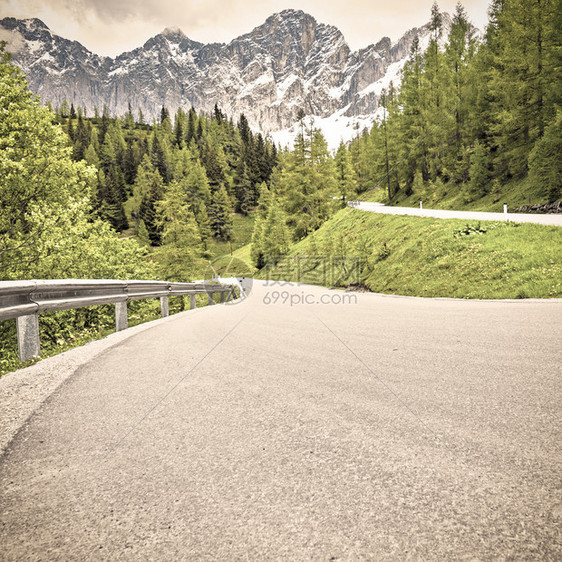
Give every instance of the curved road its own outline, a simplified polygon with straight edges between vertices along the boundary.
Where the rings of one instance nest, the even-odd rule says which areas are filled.
[[[305,286],[267,286],[259,282],[246,301],[183,313],[122,341],[82,367],[59,388],[23,427],[0,460],[0,560],[247,560],[546,559],[562,559],[562,413],[561,372],[562,302],[509,302],[438,300],[346,293]]]
[[[505,213],[495,212],[463,211],[428,209],[421,209],[413,207],[394,207],[386,206],[380,203],[357,201],[349,201],[348,206],[361,210],[377,213],[397,215],[405,215],[437,218],[444,219],[478,220],[483,221],[506,221]],[[558,226],[562,226],[562,214],[555,214],[508,213],[509,221],[520,223],[532,223],[544,225]]]

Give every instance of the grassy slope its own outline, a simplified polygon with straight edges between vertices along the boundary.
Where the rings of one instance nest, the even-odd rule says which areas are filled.
[[[361,281],[375,292],[432,297],[489,298],[537,298],[562,297],[562,228],[526,224],[520,225],[486,222],[480,223],[484,233],[472,232],[467,235],[459,234],[469,225],[477,227],[477,221],[467,221],[381,215],[344,208],[315,233],[294,246],[289,259],[283,261],[270,273],[275,277],[296,280],[296,256],[316,255],[320,254],[358,256],[364,264]],[[321,269],[326,265],[325,260],[301,278],[305,282],[320,283],[327,280]],[[356,280],[336,266],[330,284],[344,286]]]
[[[407,197],[399,193],[392,204],[395,206],[418,207],[421,198],[426,208],[462,210],[473,211],[503,212],[503,204],[507,203],[510,209],[524,205],[546,203],[548,199],[545,194],[537,190],[527,177],[523,180],[512,180],[501,186],[502,191],[495,195],[489,194],[472,202],[466,202],[462,191],[459,186],[445,186],[446,193],[439,197],[430,198],[426,195],[415,193]],[[359,196],[361,200],[370,201],[387,202],[386,191],[380,188],[375,188]]]
[[[232,239],[229,243],[213,239],[208,242],[208,249],[214,258],[231,254],[231,248],[233,253],[240,248],[246,245],[251,241],[255,218],[255,213],[251,212],[246,216],[236,213],[232,215],[233,222]]]

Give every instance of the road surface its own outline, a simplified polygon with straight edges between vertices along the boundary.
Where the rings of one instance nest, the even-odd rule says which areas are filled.
[[[238,304],[226,304],[183,313],[127,338],[78,369],[25,424],[0,460],[0,560],[242,560],[551,559],[562,559],[562,415],[561,370],[562,302],[497,302],[424,299],[349,293],[305,286],[255,284],[249,298]]]
[[[424,209],[408,207],[388,207],[380,203],[356,201],[351,201],[347,203],[350,207],[366,211],[385,214],[418,216],[445,219],[479,220],[482,221],[506,221],[505,213],[470,211],[458,211],[450,210]],[[508,218],[510,222],[525,223],[531,223],[556,226],[562,226],[562,214],[542,214],[508,213]]]

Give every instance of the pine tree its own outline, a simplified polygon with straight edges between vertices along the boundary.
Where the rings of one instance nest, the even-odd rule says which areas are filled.
[[[189,146],[191,142],[195,137],[197,126],[197,118],[196,113],[193,107],[192,107],[189,112],[188,116],[187,127],[186,140],[186,144]]]
[[[128,110],[125,116],[124,123],[125,128],[133,130],[135,126],[134,118],[132,113],[132,109],[130,101],[128,103]]]
[[[496,168],[512,176],[521,178],[526,174],[529,156],[535,143],[543,136],[546,124],[554,117],[554,100],[548,92],[555,92],[560,84],[554,66],[556,47],[559,42],[559,30],[555,27],[560,18],[559,2],[555,0],[513,0],[505,2],[497,18],[497,31],[494,39],[497,53],[493,64],[497,70],[492,76],[491,89],[495,99],[493,113],[495,124],[492,129],[496,146]]]
[[[298,135],[295,144],[294,150],[285,154],[280,158],[279,173],[272,176],[272,187],[282,198],[282,206],[288,218],[288,224],[297,240],[320,227],[322,223],[330,217],[335,207],[333,199],[337,192],[336,170],[333,158],[329,154],[326,142],[320,130],[310,127],[306,132],[306,136]]]
[[[398,119],[397,130],[400,140],[400,160],[404,163],[400,166],[403,181],[406,187],[406,194],[413,190],[412,184],[416,173],[419,169],[425,177],[429,177],[427,122],[425,117],[426,105],[426,97],[423,85],[423,55],[420,49],[419,39],[416,35],[413,41],[410,52],[409,58],[404,67],[402,84],[399,96],[399,102],[403,109]],[[372,155],[368,160],[372,163],[374,159]]]
[[[207,241],[211,238],[212,234],[209,217],[207,211],[205,204],[200,204],[196,207],[195,216],[198,225],[199,231],[205,250],[207,250]]]
[[[162,199],[164,192],[164,183],[158,171],[152,164],[148,155],[145,155],[139,166],[133,190],[133,196],[131,208],[132,215],[137,221],[143,220],[148,231],[151,242],[158,245],[160,239],[160,229],[157,221],[156,210],[156,202]]]
[[[231,202],[227,192],[224,186],[221,185],[219,189],[214,192],[212,197],[212,201],[208,211],[211,230],[216,238],[227,241],[231,239],[232,231]]]
[[[466,92],[468,73],[468,68],[474,54],[475,47],[472,30],[463,6],[459,2],[456,6],[456,11],[454,15],[446,51],[446,59],[452,75],[451,93],[455,124],[454,137],[455,155],[453,152],[453,159],[458,158],[466,136],[465,129],[469,107],[466,103]]]
[[[149,246],[151,243],[149,234],[145,224],[143,220],[141,218],[138,223],[137,234],[138,238],[143,245],[145,245]]]
[[[124,153],[122,167],[126,184],[131,185],[135,182],[137,172],[141,159],[141,153],[139,145],[133,138],[128,138],[126,142],[127,143],[127,147]]]
[[[252,206],[254,197],[251,182],[248,175],[246,166],[244,161],[241,159],[237,170],[234,184],[236,200],[236,211],[247,216],[249,211]]]
[[[291,239],[283,212],[276,201],[272,198],[267,216],[263,224],[261,236],[261,248],[265,265],[275,265],[287,253]]]
[[[151,150],[151,159],[152,163],[159,173],[165,183],[168,184],[171,179],[171,164],[169,142],[165,132],[157,131],[155,130],[152,135]]]
[[[194,210],[199,204],[209,205],[211,202],[211,192],[205,169],[197,158],[192,161],[186,177],[182,183],[186,189],[188,198]]]
[[[375,148],[379,155],[378,159],[380,163],[379,170],[379,180],[381,185],[386,185],[388,200],[392,201],[393,197],[398,193],[400,187],[398,171],[398,159],[396,121],[396,116],[398,109],[396,97],[391,82],[391,87],[389,91],[383,90],[381,97],[381,105],[383,108],[383,117],[380,129],[380,135],[374,139],[377,141]]]
[[[530,155],[530,171],[529,176],[534,185],[544,192],[551,203],[562,197],[562,110],[558,110],[556,118],[546,129],[543,137],[535,145]]]
[[[337,180],[339,193],[343,205],[346,205],[348,200],[355,198],[357,191],[358,184],[355,172],[353,168],[350,155],[346,147],[342,142],[339,147],[336,154],[335,161],[337,173]]]
[[[179,108],[176,113],[174,125],[174,143],[177,147],[181,148],[185,140],[186,116],[184,112]]]
[[[472,199],[481,197],[488,191],[489,175],[490,177],[489,166],[489,160],[487,152],[484,145],[476,141],[470,160],[470,181],[469,186]]]
[[[83,159],[86,150],[89,144],[90,140],[90,134],[84,120],[80,114],[78,117],[76,130],[75,134],[73,152],[73,158],[75,161],[79,161]]]
[[[203,247],[200,232],[194,215],[185,199],[184,191],[177,181],[173,181],[168,187],[162,200],[157,202],[156,206],[159,214],[161,230],[161,246],[158,252],[159,261],[165,278],[177,281],[186,281],[191,280],[194,273],[200,266]]]
[[[252,236],[251,255],[252,261],[258,269],[263,268],[266,263],[265,259],[264,236],[264,226],[271,207],[273,202],[273,195],[264,182],[260,187],[260,192]]]
[[[68,119],[67,128],[67,133],[72,142],[76,141],[75,140],[75,133],[74,129],[73,120],[72,119]]]

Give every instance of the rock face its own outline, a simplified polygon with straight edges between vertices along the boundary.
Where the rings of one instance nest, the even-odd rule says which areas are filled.
[[[526,205],[511,209],[511,212],[518,213],[529,213],[552,214],[562,214],[562,199],[551,203],[530,205]]]
[[[192,41],[178,29],[166,29],[135,50],[121,54],[114,59],[93,54],[78,42],[67,40],[53,33],[38,19],[19,20],[12,18],[0,19],[0,39],[6,39],[14,61],[27,75],[31,89],[53,105],[59,105],[64,99],[85,108],[89,116],[96,105],[100,110],[105,104],[112,114],[121,115],[127,111],[129,102],[135,114],[140,108],[147,119],[157,117],[163,104],[173,113],[179,108],[210,112],[216,103],[228,114],[234,116],[244,113],[252,127],[265,133],[285,129],[294,124],[298,110],[302,108],[307,114],[327,118],[336,114],[350,118],[373,116],[377,109],[381,90],[393,80],[396,86],[414,36],[419,36],[422,46],[429,41],[428,25],[411,30],[394,44],[386,36],[376,44],[356,52],[351,52],[341,32],[335,27],[319,23],[311,16],[299,10],[286,10],[268,18],[263,25],[227,44],[203,44]],[[445,26],[451,21],[444,13]]]

